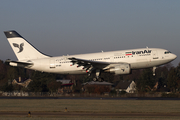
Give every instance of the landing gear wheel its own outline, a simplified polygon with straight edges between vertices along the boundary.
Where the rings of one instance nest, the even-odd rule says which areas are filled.
[[[95,82],[99,81],[97,82],[103,82],[105,80],[102,78],[93,78],[93,81]]]
[[[100,82],[103,82],[105,80],[102,78],[98,78],[99,83]]]
[[[97,78],[93,78],[93,81],[96,82],[97,80]]]

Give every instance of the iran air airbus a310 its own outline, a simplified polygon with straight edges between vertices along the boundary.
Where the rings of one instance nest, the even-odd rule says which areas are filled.
[[[177,56],[169,51],[164,49],[156,48],[147,48],[133,49],[116,51],[104,52],[84,54],[73,55],[53,57],[45,55],[39,51],[34,47],[19,34],[15,31],[6,31],[4,32],[18,60],[19,61],[13,61],[9,60],[5,61],[10,63],[8,64],[12,66],[23,67],[29,69],[45,72],[51,73],[66,74],[84,74],[86,73],[90,75],[92,73],[96,73],[96,77],[95,80],[101,80],[103,79],[99,77],[101,72],[106,72],[115,73],[116,75],[129,74],[131,73],[131,70],[136,69],[148,68],[152,67],[153,69],[153,73],[155,76],[155,71],[156,67],[170,62],[174,60]]]

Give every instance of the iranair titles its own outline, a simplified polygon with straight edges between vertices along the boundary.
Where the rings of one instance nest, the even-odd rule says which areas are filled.
[[[149,55],[150,55],[150,54],[152,50],[145,50],[143,51],[138,51],[126,52],[126,56],[131,55],[143,55],[141,54],[145,55],[143,54]]]

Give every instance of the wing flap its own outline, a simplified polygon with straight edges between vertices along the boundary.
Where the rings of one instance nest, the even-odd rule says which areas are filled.
[[[72,63],[77,64],[86,64],[84,63],[88,64],[92,64],[96,65],[96,64],[100,65],[104,65],[117,64],[126,63],[124,62],[108,62],[96,61],[88,60],[76,58],[72,57],[73,58],[69,58],[67,59],[71,60]]]
[[[77,64],[78,66],[77,67],[83,66],[83,67],[87,72],[92,71],[96,69],[100,69],[104,70],[107,69],[112,66],[116,64],[120,64],[123,62],[109,62],[99,61],[95,61],[83,59],[72,57],[73,58],[69,58],[67,59],[71,60],[72,64],[73,65]]]
[[[74,58],[67,58],[72,61],[71,62],[78,64],[96,64],[107,65],[111,64],[108,62],[94,61],[82,59],[76,58],[72,57]]]

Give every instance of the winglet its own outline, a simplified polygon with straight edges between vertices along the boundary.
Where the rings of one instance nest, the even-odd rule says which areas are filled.
[[[7,38],[10,38],[19,37],[23,38],[21,35],[16,32],[17,31],[11,30],[13,31],[4,31],[5,34]]]

